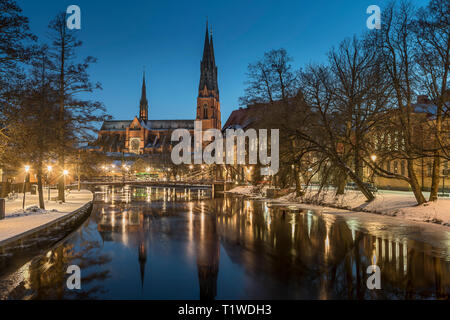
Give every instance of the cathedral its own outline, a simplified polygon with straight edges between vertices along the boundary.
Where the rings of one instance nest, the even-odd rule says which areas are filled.
[[[113,120],[104,122],[98,134],[98,139],[97,144],[102,152],[118,152],[140,154],[151,154],[160,153],[171,148],[171,135],[173,130],[180,129],[188,129],[193,135],[194,129],[194,119],[190,120],[157,120],[149,119],[149,104],[147,98],[147,93],[145,75],[143,77],[141,96],[139,107],[139,115],[132,120]],[[213,128],[221,130],[221,116],[218,83],[218,73],[215,61],[213,41],[212,33],[209,33],[207,23],[203,54],[200,65],[201,69],[196,112],[196,120],[202,121],[202,127],[204,131]]]

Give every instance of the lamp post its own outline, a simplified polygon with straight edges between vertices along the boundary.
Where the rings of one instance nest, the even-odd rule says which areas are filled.
[[[48,193],[48,201],[50,201],[51,197],[50,180],[50,175],[52,170],[52,166],[48,165],[47,168],[47,177]]]
[[[25,174],[23,188],[23,211],[25,207],[25,203],[26,187],[26,183],[29,182],[29,174],[30,166],[26,165],[25,168]]]

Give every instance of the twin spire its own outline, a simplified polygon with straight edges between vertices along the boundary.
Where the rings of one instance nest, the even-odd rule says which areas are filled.
[[[218,99],[219,93],[217,77],[217,68],[215,64],[215,58],[214,51],[212,29],[210,32],[208,22],[206,22],[206,30],[204,47],[203,56],[201,63],[201,71],[199,89],[200,92],[206,87],[209,92],[208,95],[215,95]],[[146,95],[146,89],[145,70],[143,76],[142,89],[140,103],[140,110],[139,117],[141,120],[148,121],[148,103]]]
[[[206,84],[208,90],[214,91],[218,94],[217,72],[217,68],[215,64],[215,60],[214,51],[212,31],[210,33],[208,26],[208,21],[206,24],[206,30],[204,47],[203,56],[201,63],[201,74],[200,78],[199,91],[203,90]]]

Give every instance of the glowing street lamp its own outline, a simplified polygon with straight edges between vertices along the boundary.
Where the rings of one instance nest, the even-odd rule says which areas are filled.
[[[371,155],[371,159],[374,163],[376,161],[377,157],[376,155]]]

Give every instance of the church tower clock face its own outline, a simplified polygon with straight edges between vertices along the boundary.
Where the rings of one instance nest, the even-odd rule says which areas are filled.
[[[138,138],[132,138],[130,141],[130,152],[133,153],[139,154],[140,150],[140,139]]]

